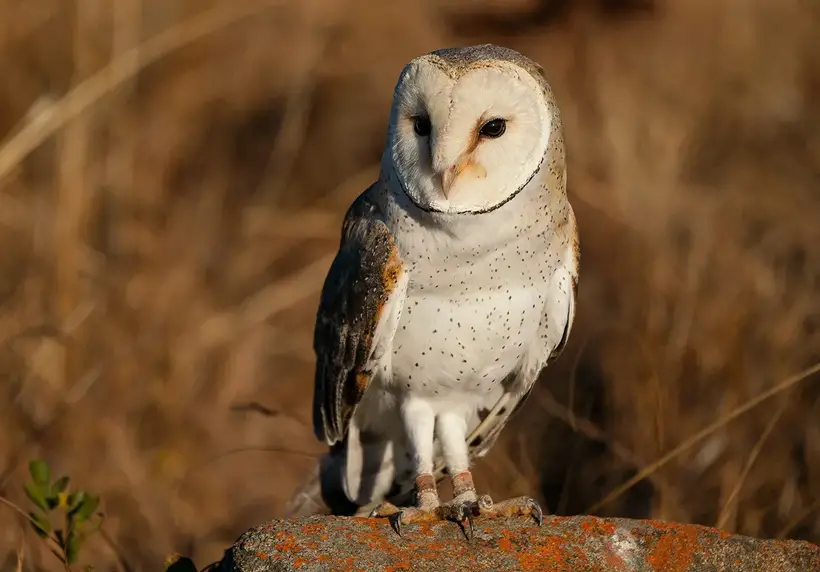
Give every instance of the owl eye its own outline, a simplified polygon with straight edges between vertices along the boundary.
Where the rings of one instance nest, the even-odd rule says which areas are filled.
[[[506,121],[503,119],[494,119],[485,123],[481,128],[479,132],[481,136],[492,138],[497,138],[503,135],[506,130]]]
[[[413,125],[415,133],[420,136],[423,137],[429,136],[431,132],[431,123],[429,118],[425,116],[415,116]]]

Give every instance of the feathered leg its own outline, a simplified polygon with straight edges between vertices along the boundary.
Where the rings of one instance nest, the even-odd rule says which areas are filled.
[[[543,520],[543,512],[534,499],[524,496],[494,504],[489,495],[478,496],[473,481],[472,475],[469,469],[469,455],[466,440],[466,423],[463,416],[454,411],[440,415],[438,436],[441,442],[446,464],[451,477],[454,496],[453,500],[440,506],[441,517],[461,523],[468,520],[471,537],[473,532],[473,518],[478,517],[505,517],[519,515],[531,515],[540,526]]]
[[[416,494],[416,507],[398,507],[386,501],[372,511],[371,517],[387,517],[395,530],[400,534],[403,524],[440,520],[451,520],[463,524],[467,520],[472,538],[474,517],[509,517],[519,515],[531,515],[540,526],[543,520],[543,511],[532,497],[523,496],[495,504],[489,495],[477,495],[469,467],[469,453],[466,441],[466,423],[462,414],[457,410],[440,414],[437,420],[428,405],[418,401],[408,401],[403,412],[408,432],[410,446],[414,448],[413,453],[417,477],[415,482]],[[439,499],[433,474],[433,430],[435,424],[455,496],[452,501],[442,504]]]
[[[371,517],[387,517],[395,530],[401,535],[402,524],[439,520],[442,518],[438,509],[440,504],[433,473],[435,414],[432,408],[422,400],[410,398],[403,406],[401,412],[407,436],[407,440],[415,470],[416,507],[398,507],[388,502],[382,503],[371,512]]]

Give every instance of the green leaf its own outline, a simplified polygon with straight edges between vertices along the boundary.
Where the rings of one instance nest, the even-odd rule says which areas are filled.
[[[68,476],[63,476],[52,484],[51,489],[51,494],[55,495],[63,492],[67,489],[70,479]]]
[[[77,491],[77,492],[70,494],[68,498],[68,508],[69,514],[73,515],[83,502],[86,496],[85,491]]]
[[[77,521],[80,522],[87,520],[94,514],[99,504],[99,497],[97,496],[88,494],[82,501],[76,512],[74,515]]]
[[[76,530],[71,530],[69,533],[65,548],[66,559],[69,564],[72,564],[76,562],[80,548],[84,540],[83,536]]]
[[[26,495],[32,503],[33,503],[39,508],[44,511],[48,511],[49,509],[43,490],[33,483],[29,482],[24,485],[24,490]]]
[[[46,538],[51,530],[51,524],[45,515],[31,512],[29,515],[32,527],[37,534],[42,538]]]
[[[36,484],[43,488],[48,487],[51,478],[49,465],[44,460],[34,460],[29,463],[29,471],[34,482]]]

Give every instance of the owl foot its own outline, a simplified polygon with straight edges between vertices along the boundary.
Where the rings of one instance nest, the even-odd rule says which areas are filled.
[[[459,524],[468,540],[472,539],[474,535],[474,517],[479,516],[479,509],[478,502],[472,498],[460,498],[458,497],[447,503],[441,504],[437,509],[441,520],[449,520]],[[463,527],[465,519],[468,524],[468,528]]]
[[[523,496],[499,502],[500,503],[494,503],[489,495],[481,495],[477,501],[477,511],[479,516],[489,518],[500,517],[523,516],[532,516],[540,528],[543,523],[543,511],[537,502],[532,498],[528,496]]]
[[[434,522],[442,519],[439,513],[439,507],[430,508],[410,507],[398,507],[389,502],[383,502],[370,513],[370,518],[386,518],[395,532],[400,536],[402,535],[402,525],[424,522]]]
[[[540,527],[543,522],[543,511],[535,500],[527,496],[518,497],[498,503],[494,503],[489,495],[483,495],[474,500],[461,500],[457,499],[441,505],[438,509],[441,519],[453,521],[459,523],[468,539],[472,539],[474,535],[474,519],[520,516],[532,516]],[[469,528],[464,528],[463,524],[466,519]]]
[[[387,518],[392,528],[401,536],[402,525],[423,522],[429,522],[441,520],[439,508],[439,500],[434,477],[429,473],[423,473],[418,475],[415,482],[416,494],[416,507],[398,507],[389,502],[385,501],[373,510],[369,515],[373,518]]]

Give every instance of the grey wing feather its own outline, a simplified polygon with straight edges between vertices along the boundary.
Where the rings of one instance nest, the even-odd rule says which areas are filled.
[[[374,353],[390,332],[381,327],[385,316],[395,314],[390,306],[403,303],[403,296],[399,296],[405,270],[392,236],[370,194],[378,189],[375,184],[355,201],[345,216],[339,250],[326,278],[321,295],[314,333],[314,349],[316,356],[313,415],[315,432],[318,438],[332,445],[344,439],[351,416],[373,376]]]

